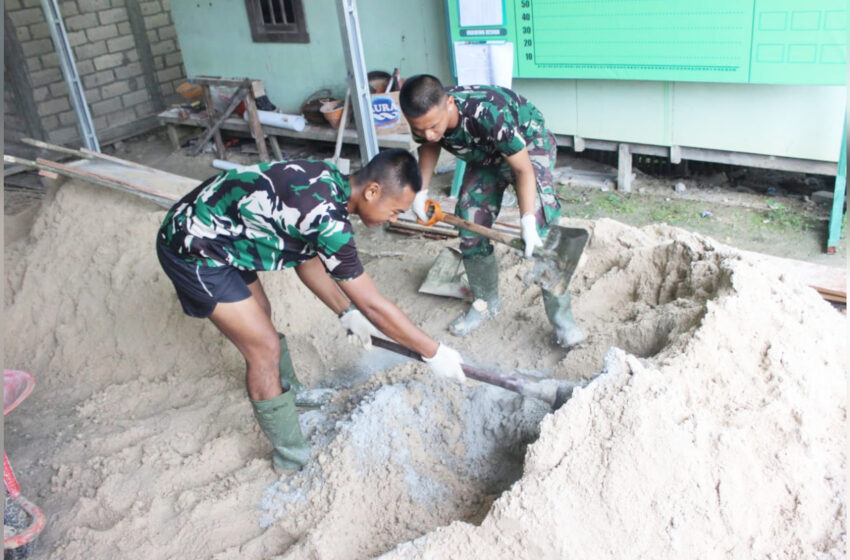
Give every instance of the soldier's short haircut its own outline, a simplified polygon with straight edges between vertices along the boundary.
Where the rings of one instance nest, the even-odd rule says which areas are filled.
[[[420,74],[407,79],[400,91],[399,98],[402,111],[407,117],[416,118],[425,114],[435,106],[440,106],[446,96],[443,86],[439,79],[432,75]]]
[[[357,172],[358,178],[361,182],[369,182],[374,181],[379,183],[383,189],[393,193],[400,193],[406,186],[410,186],[415,193],[421,191],[422,181],[419,166],[415,158],[409,151],[399,148],[394,148],[379,152],[367,165]]]

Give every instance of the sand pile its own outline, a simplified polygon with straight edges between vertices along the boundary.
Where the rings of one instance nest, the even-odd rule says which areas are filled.
[[[6,446],[25,493],[49,515],[39,550],[43,558],[368,558],[403,558],[840,557],[845,551],[844,517],[846,321],[812,291],[758,269],[744,257],[700,237],[662,226],[638,230],[607,221],[584,225],[594,230],[586,261],[573,282],[576,315],[588,334],[588,343],[567,354],[553,345],[537,288],[522,284],[529,263],[500,249],[504,312],[470,339],[455,339],[445,329],[465,304],[415,292],[444,242],[407,239],[373,230],[359,232],[358,243],[367,268],[383,292],[428,331],[457,348],[479,366],[506,371],[517,368],[575,380],[605,371],[556,413],[507,392],[471,382],[463,387],[432,379],[424,368],[382,351],[367,354],[347,345],[337,318],[301,286],[292,271],[262,275],[280,329],[288,335],[298,373],[309,384],[336,388],[331,404],[300,416],[313,448],[313,461],[297,475],[279,480],[269,467],[269,445],[255,426],[244,390],[242,357],[209,323],[184,317],[153,252],[153,238],[164,212],[144,201],[83,184],[69,182],[43,207],[29,237],[6,247],[6,366],[33,372],[36,391],[7,418]]]

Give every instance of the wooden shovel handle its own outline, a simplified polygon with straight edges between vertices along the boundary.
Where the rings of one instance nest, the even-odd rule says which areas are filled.
[[[516,237],[486,227],[443,212],[438,202],[428,198],[425,203],[426,214],[430,218],[426,221],[419,220],[420,223],[427,226],[431,226],[441,221],[462,229],[475,233],[494,241],[499,242],[517,248],[522,248],[522,242]]]
[[[488,372],[466,364],[460,364],[465,375],[470,378],[488,384],[498,386],[523,395],[523,384],[521,380],[513,377],[505,377],[494,373]],[[398,343],[378,337],[372,335],[371,340],[373,345],[419,361],[424,361],[421,355]]]

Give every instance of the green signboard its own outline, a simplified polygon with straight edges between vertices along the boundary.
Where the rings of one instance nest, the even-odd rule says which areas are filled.
[[[846,80],[847,0],[447,0],[451,47],[468,42],[512,42],[515,50],[513,76],[523,78],[571,78],[826,85],[844,85]]]

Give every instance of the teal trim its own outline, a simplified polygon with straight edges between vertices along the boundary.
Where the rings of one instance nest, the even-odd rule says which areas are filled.
[[[828,252],[833,253],[838,243],[841,236],[842,224],[845,211],[846,177],[847,158],[846,143],[846,123],[842,137],[841,152],[839,157],[838,170],[836,176],[831,214],[829,223]]]
[[[453,177],[450,193],[451,198],[457,198],[459,194],[461,186],[466,167],[466,161],[459,159],[457,159],[456,165]]]

